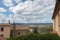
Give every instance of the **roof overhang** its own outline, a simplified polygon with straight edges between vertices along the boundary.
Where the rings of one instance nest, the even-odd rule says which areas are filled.
[[[52,18],[53,20],[57,14],[57,13],[60,9],[60,0],[56,0],[56,2],[53,15]]]

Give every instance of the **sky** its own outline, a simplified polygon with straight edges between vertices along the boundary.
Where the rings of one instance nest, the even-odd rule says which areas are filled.
[[[51,20],[52,17],[55,5],[55,0],[0,0],[0,23],[8,23],[10,21],[12,24],[15,20],[16,23],[52,23],[52,18]]]

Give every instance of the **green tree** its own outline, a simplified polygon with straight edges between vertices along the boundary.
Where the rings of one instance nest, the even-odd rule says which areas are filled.
[[[38,32],[37,28],[34,28],[33,33],[38,34]]]

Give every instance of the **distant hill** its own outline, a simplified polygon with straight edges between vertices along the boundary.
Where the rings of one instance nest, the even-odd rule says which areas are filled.
[[[16,25],[53,25],[53,23],[16,23]],[[12,23],[11,22],[11,24],[12,24]]]

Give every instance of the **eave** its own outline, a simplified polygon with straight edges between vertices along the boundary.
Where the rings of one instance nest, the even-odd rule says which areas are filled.
[[[60,9],[60,1],[56,0],[56,2],[53,15],[52,18],[53,20],[55,17],[58,13],[57,13]]]

